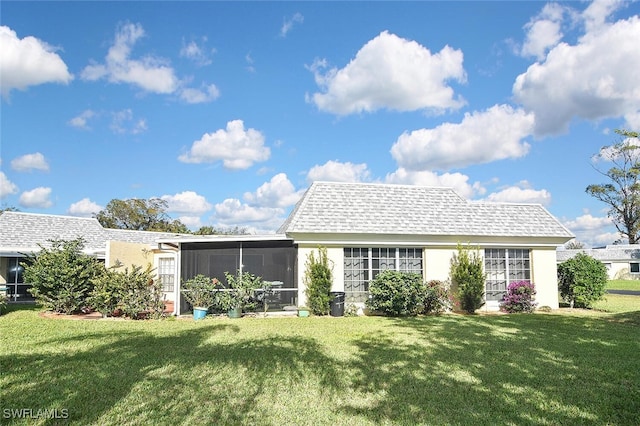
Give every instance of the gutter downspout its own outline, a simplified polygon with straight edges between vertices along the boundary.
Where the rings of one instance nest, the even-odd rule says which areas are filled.
[[[174,287],[174,308],[173,315],[178,316],[181,314],[180,303],[181,302],[179,296],[180,296],[181,274],[181,243],[178,243],[178,248],[176,256],[176,262],[175,281],[176,285]]]

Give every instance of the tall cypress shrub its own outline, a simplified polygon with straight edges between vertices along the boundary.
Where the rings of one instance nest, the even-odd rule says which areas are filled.
[[[473,313],[478,309],[484,305],[485,283],[485,276],[483,266],[483,261],[477,249],[472,251],[469,246],[464,247],[458,243],[457,252],[451,259],[450,272],[451,281],[456,289],[456,294],[463,310],[469,313]]]
[[[330,308],[330,294],[332,283],[332,270],[330,266],[326,248],[319,247],[317,258],[313,251],[308,255],[305,265],[305,275],[304,280],[306,287],[307,304],[312,313],[316,315],[328,315]]]

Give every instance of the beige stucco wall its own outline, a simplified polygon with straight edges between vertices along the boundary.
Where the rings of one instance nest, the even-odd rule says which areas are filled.
[[[0,284],[6,284],[6,276],[8,268],[8,259],[3,257],[0,257]]]
[[[149,265],[153,266],[154,262],[153,252],[152,252],[147,244],[116,241],[109,241],[107,244],[105,263],[107,267],[111,267],[115,265],[119,262],[124,266],[128,267],[133,266],[138,266],[145,267]]]
[[[532,280],[536,286],[537,293],[536,300],[539,306],[548,306],[554,309],[558,309],[557,271],[556,266],[556,247],[545,247],[543,248],[530,248],[530,255]],[[447,246],[427,247],[423,248],[423,265],[424,277],[426,281],[435,279],[445,281],[449,279],[450,262],[452,257],[457,251],[456,246],[448,245]],[[333,282],[332,291],[344,291],[343,246],[327,246],[327,253],[333,267]],[[307,257],[311,251],[317,251],[317,245],[301,245],[298,250],[298,295],[299,305],[306,304],[304,277]],[[484,310],[498,310],[498,302],[486,304]],[[481,257],[484,253],[484,246],[479,246]]]

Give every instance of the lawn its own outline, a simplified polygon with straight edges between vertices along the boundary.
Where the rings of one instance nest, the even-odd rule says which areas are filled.
[[[0,316],[0,423],[22,423],[7,416],[11,409],[52,410],[68,414],[68,420],[28,419],[29,424],[55,424],[62,421],[80,425],[133,424],[377,425],[384,424],[635,425],[640,423],[640,311],[617,313],[542,313],[530,315],[452,315],[397,319],[377,317],[339,318],[263,318],[143,321],[108,320],[86,321],[41,318],[35,308],[21,308]]]
[[[625,290],[640,291],[640,280],[609,280],[606,287],[607,290]]]

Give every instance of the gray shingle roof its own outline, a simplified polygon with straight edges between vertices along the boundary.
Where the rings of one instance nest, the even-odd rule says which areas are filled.
[[[594,258],[603,262],[620,261],[640,261],[640,245],[609,245],[603,248],[581,249],[559,249],[556,253],[558,262],[562,262],[574,257],[577,253],[584,253]]]
[[[450,188],[441,188],[383,184],[314,182],[303,196],[279,231],[283,233],[337,233],[360,234],[484,236],[527,237],[550,237],[571,239],[573,235],[540,204],[516,204],[466,201]]]
[[[153,244],[160,238],[166,238],[177,235],[170,233],[124,230],[103,228],[96,218],[87,218],[17,212],[5,212],[0,215],[0,250],[10,250],[22,252],[38,251],[40,244],[46,247],[49,246],[48,241],[57,239],[72,240],[82,236],[85,240],[85,250],[93,252],[106,250],[107,240]]]

